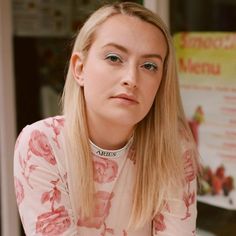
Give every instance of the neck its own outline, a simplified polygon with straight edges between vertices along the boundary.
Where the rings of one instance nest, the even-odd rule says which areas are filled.
[[[119,149],[125,146],[128,141],[129,141],[133,134],[133,127],[120,126],[106,122],[98,122],[94,123],[90,121],[88,121],[89,131],[89,136],[91,141],[96,145],[101,148],[109,150],[114,150]]]

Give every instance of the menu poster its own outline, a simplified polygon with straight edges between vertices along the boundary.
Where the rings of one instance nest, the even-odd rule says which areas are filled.
[[[13,5],[14,27],[14,34],[18,36],[65,36],[71,33],[71,14],[70,3],[72,0],[19,0],[13,0]]]
[[[181,93],[185,111],[194,137],[198,146],[200,156],[200,160],[203,166],[203,174],[200,181],[201,187],[199,193],[198,200],[212,205],[232,210],[236,210],[236,33],[208,32],[202,33],[198,32],[188,33],[179,33],[174,36]]]

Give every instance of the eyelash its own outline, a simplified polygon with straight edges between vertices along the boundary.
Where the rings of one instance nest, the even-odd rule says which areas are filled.
[[[158,70],[158,68],[156,64],[151,62],[147,62],[143,64],[142,67],[150,71],[153,71],[154,72]],[[150,67],[151,65],[151,68],[147,68],[146,66]]]
[[[118,55],[114,53],[110,53],[106,55],[105,60],[107,60],[112,63],[121,63],[123,62],[122,58]],[[158,70],[158,66],[155,63],[151,62],[146,62],[140,67],[144,67],[143,68],[148,70],[149,71],[154,72]],[[146,67],[148,66],[149,68]],[[151,69],[150,67],[151,65]]]
[[[117,54],[111,53],[107,55],[106,54],[105,60],[107,60],[111,62],[112,63],[122,62],[121,56],[120,58]]]

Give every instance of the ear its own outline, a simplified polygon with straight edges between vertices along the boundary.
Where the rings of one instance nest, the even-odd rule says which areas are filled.
[[[72,54],[71,59],[71,67],[73,75],[74,78],[79,86],[84,86],[84,58],[82,54],[83,53],[76,52]]]

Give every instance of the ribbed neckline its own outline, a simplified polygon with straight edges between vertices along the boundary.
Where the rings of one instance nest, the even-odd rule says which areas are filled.
[[[120,149],[114,150],[109,150],[101,148],[96,145],[90,140],[90,146],[93,154],[99,157],[112,159],[116,159],[125,155],[129,149],[133,142],[133,136],[127,143],[125,146]]]

